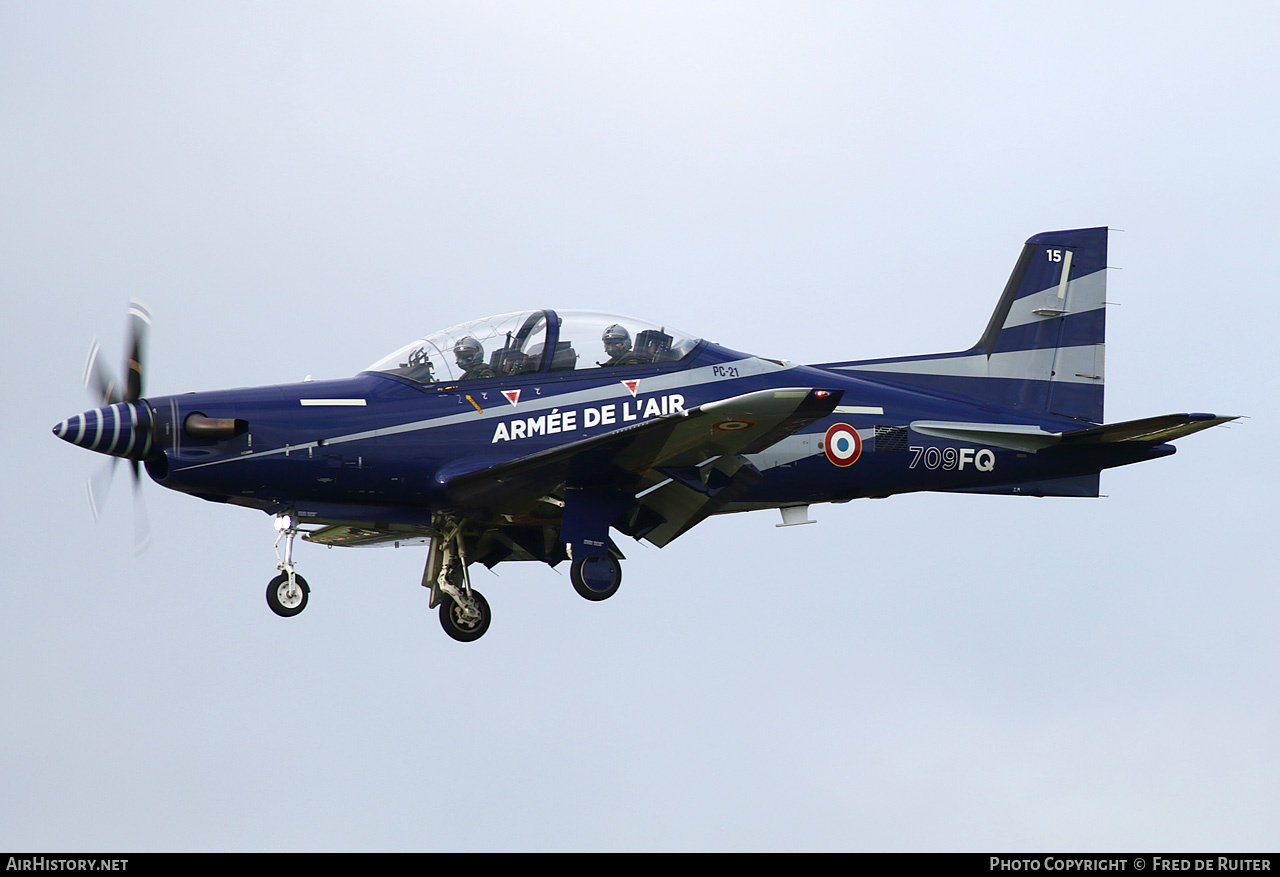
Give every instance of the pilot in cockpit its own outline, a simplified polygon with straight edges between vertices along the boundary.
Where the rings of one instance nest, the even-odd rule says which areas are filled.
[[[473,336],[464,336],[455,343],[454,352],[457,364],[462,369],[461,380],[492,378],[497,376],[493,368],[484,361],[484,351],[482,345]]]
[[[606,362],[599,364],[605,367],[640,364],[644,362],[643,358],[633,352],[630,334],[627,329],[619,324],[613,324],[606,329],[602,336],[605,352],[609,358]]]

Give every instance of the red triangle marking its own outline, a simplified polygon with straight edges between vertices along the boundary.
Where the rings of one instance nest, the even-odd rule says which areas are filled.
[[[522,390],[516,389],[518,390],[512,390],[502,391],[503,394],[514,407],[517,404]]]
[[[640,380],[623,380],[621,382],[628,390],[633,397],[636,397]]]

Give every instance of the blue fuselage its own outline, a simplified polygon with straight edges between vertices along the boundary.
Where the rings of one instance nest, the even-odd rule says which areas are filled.
[[[430,524],[432,511],[458,511],[483,519],[484,509],[455,509],[444,485],[450,478],[718,400],[759,390],[788,387],[821,388],[843,393],[837,411],[750,458],[765,477],[727,510],[788,506],[926,490],[961,490],[1037,494],[1040,482],[1094,475],[1101,469],[1173,453],[1172,446],[1065,448],[1027,452],[932,438],[908,429],[916,421],[1023,424],[1054,432],[1080,428],[1079,420],[1037,418],[974,400],[908,389],[824,368],[787,364],[743,354],[704,342],[693,355],[678,363],[523,375],[453,383],[421,384],[394,375],[366,372],[350,378],[148,398],[155,431],[147,471],[163,486],[211,500],[245,505],[274,513],[293,508],[304,517]],[[195,438],[182,425],[193,415],[244,422],[244,432],[227,438]],[[854,461],[827,453],[824,437],[838,423],[856,430],[860,446]]]

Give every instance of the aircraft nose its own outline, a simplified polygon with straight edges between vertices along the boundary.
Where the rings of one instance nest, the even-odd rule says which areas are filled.
[[[64,420],[53,427],[52,431],[57,437],[62,438],[70,442],[75,443],[75,435],[79,432],[83,432],[83,415],[78,415]]]
[[[151,419],[148,405],[140,403],[118,403],[107,407],[91,410],[63,420],[52,428],[54,435],[70,443],[104,454],[135,459],[144,459],[151,450]]]

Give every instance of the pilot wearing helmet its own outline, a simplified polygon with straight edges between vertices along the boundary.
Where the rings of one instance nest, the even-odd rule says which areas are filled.
[[[461,380],[492,378],[497,376],[495,370],[484,361],[484,351],[482,345],[473,336],[464,336],[455,343],[454,352],[457,364],[462,370]]]
[[[607,367],[642,364],[646,360],[632,350],[631,334],[619,324],[613,324],[606,329],[602,336],[605,352],[610,359],[600,365]]]

